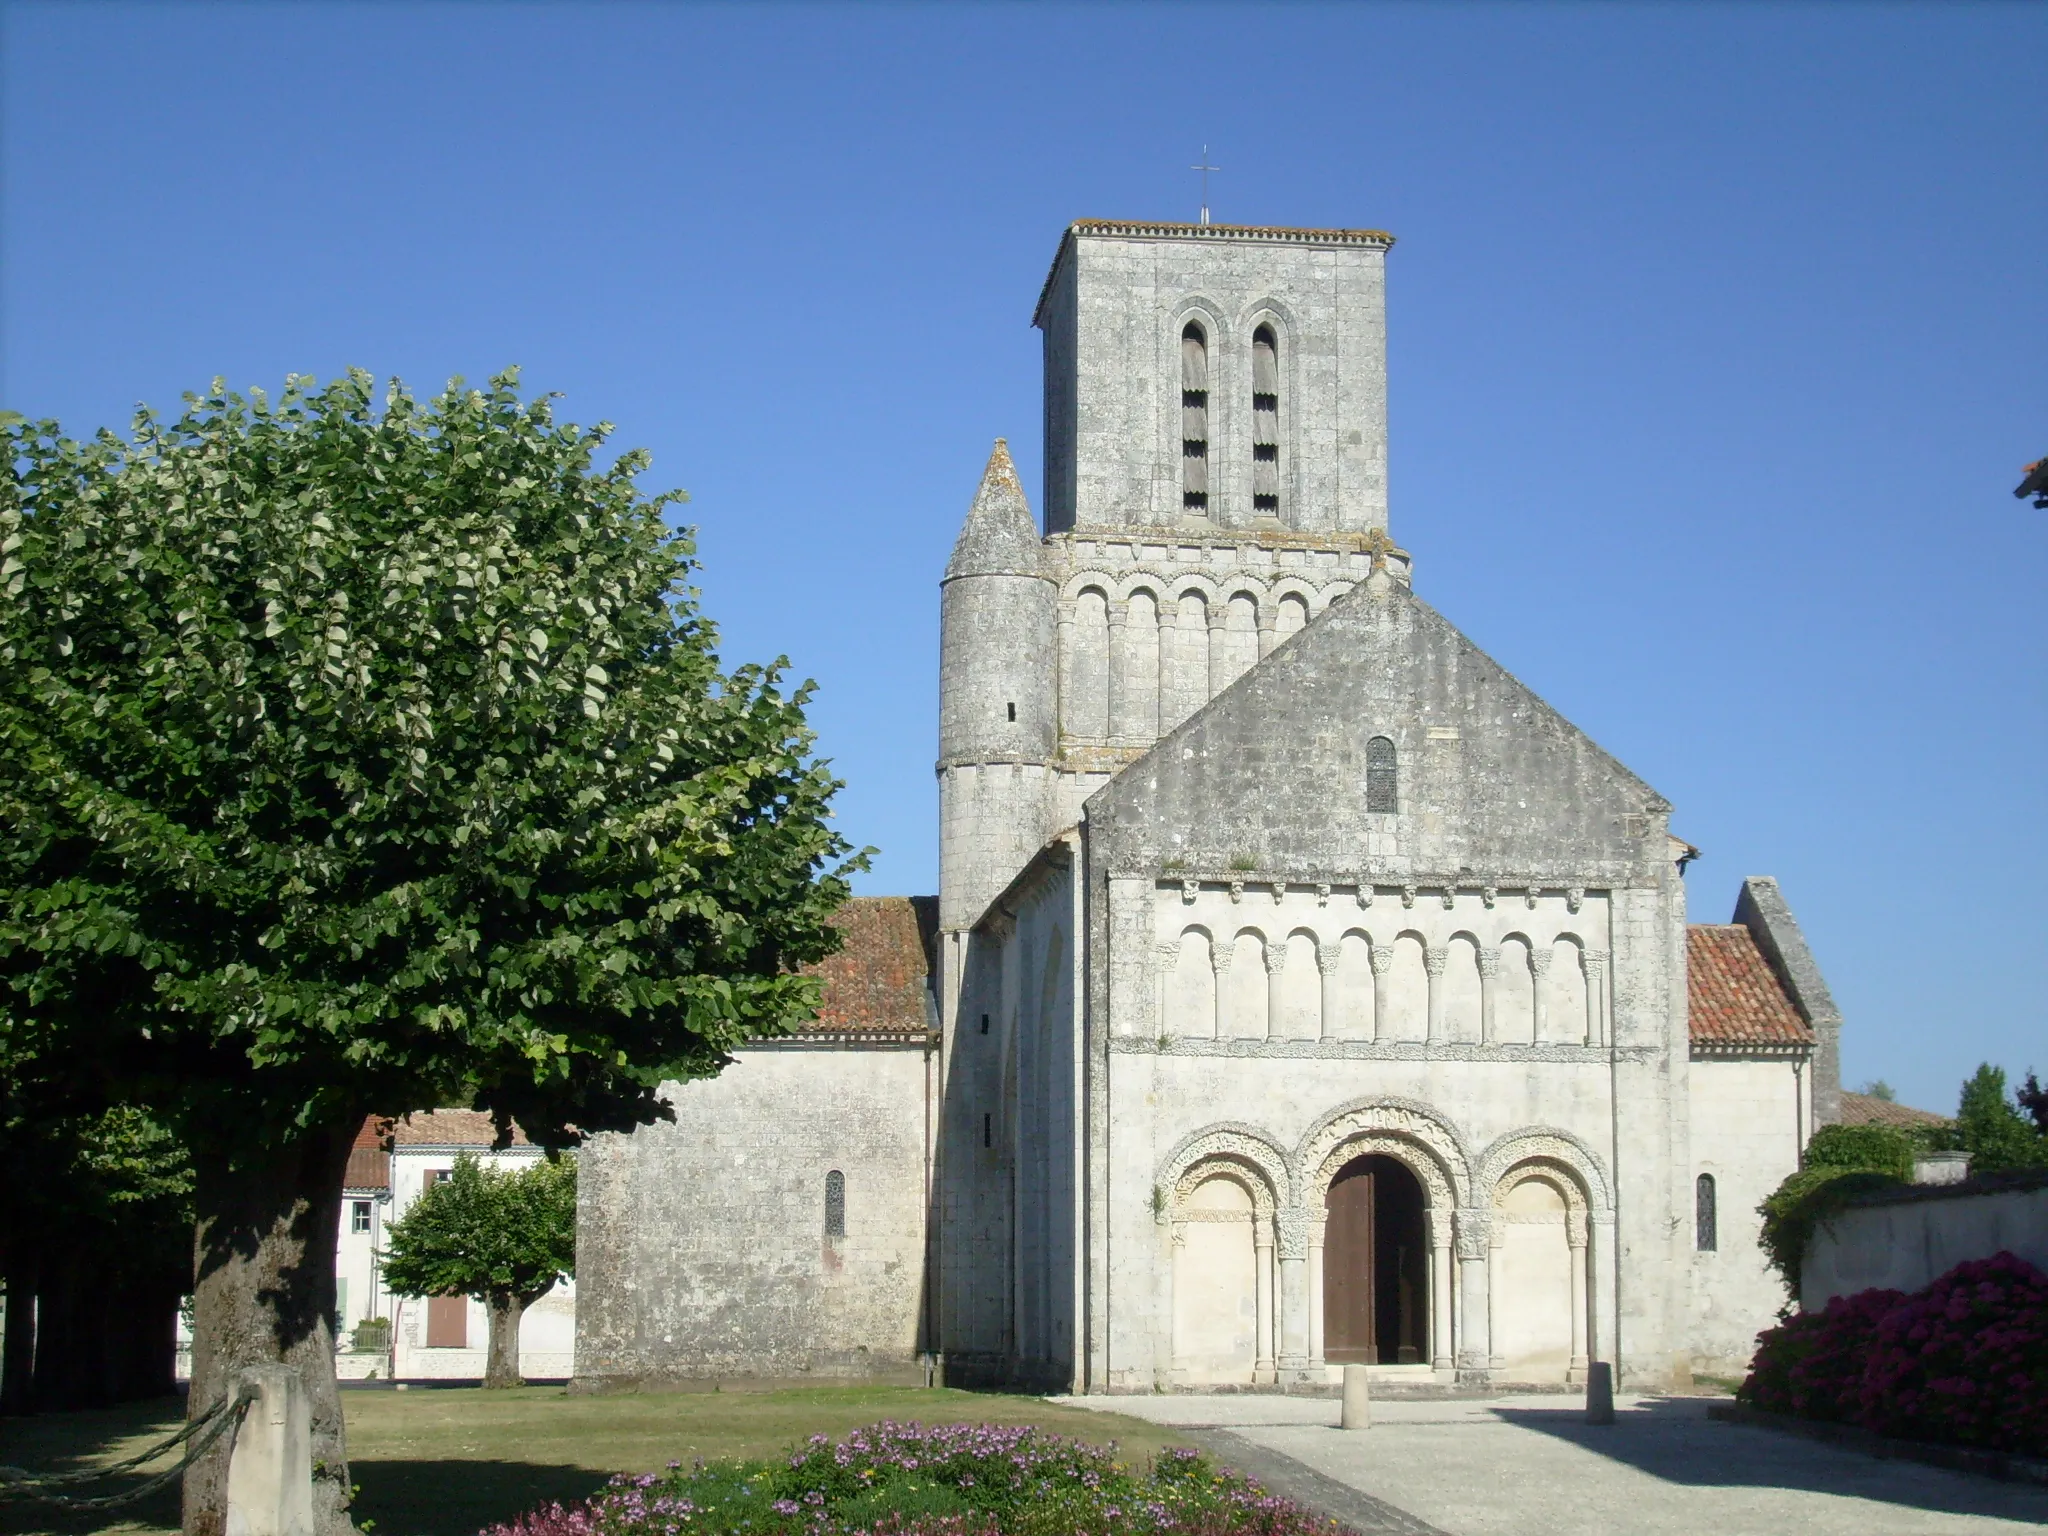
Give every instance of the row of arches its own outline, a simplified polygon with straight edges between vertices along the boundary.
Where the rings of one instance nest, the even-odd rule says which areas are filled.
[[[1109,586],[1089,584],[1078,589],[1061,614],[1061,718],[1065,734],[1084,740],[1148,743],[1174,728],[1312,618],[1349,584],[1340,582],[1318,592],[1304,583],[1268,592],[1244,586],[1221,589],[1182,583],[1178,592],[1141,585],[1115,596]]]
[[[1221,1128],[1195,1138],[1170,1160],[1163,1220],[1171,1229],[1171,1355],[1175,1380],[1189,1384],[1241,1384],[1326,1377],[1329,1367],[1351,1363],[1415,1366],[1520,1382],[1581,1381],[1598,1347],[1606,1301],[1597,1284],[1596,1232],[1611,1233],[1611,1202],[1605,1177],[1589,1150],[1563,1132],[1537,1127],[1513,1134],[1467,1178],[1455,1141],[1426,1109],[1386,1101],[1356,1109],[1322,1127],[1302,1159],[1283,1159],[1272,1143],[1243,1127]]]
[[[1251,925],[1229,934],[1194,923],[1160,946],[1158,1007],[1162,1034],[1179,1038],[1598,1045],[1606,1043],[1608,955],[1572,932],[1559,933],[1543,944],[1518,931],[1489,944],[1462,930],[1440,945],[1409,929],[1381,939],[1356,926],[1327,942],[1305,927],[1270,935]]]

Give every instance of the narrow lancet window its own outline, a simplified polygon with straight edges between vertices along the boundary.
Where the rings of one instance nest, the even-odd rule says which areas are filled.
[[[1207,516],[1209,505],[1208,449],[1209,445],[1209,391],[1207,350],[1203,330],[1191,321],[1182,332],[1181,420],[1184,512]]]
[[[1696,1250],[1703,1252],[1717,1251],[1717,1200],[1716,1181],[1712,1175],[1703,1173],[1696,1178],[1696,1211],[1695,1216]]]
[[[1278,518],[1280,510],[1279,441],[1279,392],[1276,336],[1271,326],[1261,325],[1255,330],[1252,349],[1253,377],[1253,512]]]
[[[1393,741],[1383,736],[1375,736],[1369,740],[1367,747],[1366,810],[1370,813],[1392,814],[1398,810],[1396,750]]]
[[[832,1170],[827,1173],[825,1183],[825,1236],[842,1237],[846,1235],[845,1176],[840,1170]]]

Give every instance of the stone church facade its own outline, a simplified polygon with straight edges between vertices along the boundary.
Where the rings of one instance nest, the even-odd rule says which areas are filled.
[[[1045,353],[1044,527],[998,441],[941,582],[939,896],[854,901],[816,1026],[748,1051],[718,1080],[669,1089],[676,1122],[592,1142],[583,1155],[577,1374],[583,1384],[861,1376],[1086,1391],[1327,1388],[1345,1363],[1370,1363],[1391,1383],[1572,1383],[1602,1359],[1637,1387],[1739,1368],[1784,1297],[1757,1250],[1755,1208],[1838,1109],[1839,1015],[1774,881],[1749,880],[1732,923],[1689,927],[1670,805],[1423,603],[1388,525],[1383,233],[1083,222],[1067,230],[1037,306]]]

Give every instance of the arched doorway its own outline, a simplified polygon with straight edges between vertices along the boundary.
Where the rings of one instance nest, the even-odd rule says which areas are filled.
[[[1396,1158],[1374,1153],[1351,1160],[1339,1170],[1327,1194],[1324,1245],[1324,1358],[1333,1364],[1429,1364],[1429,1254],[1425,1226],[1423,1188],[1413,1173]]]

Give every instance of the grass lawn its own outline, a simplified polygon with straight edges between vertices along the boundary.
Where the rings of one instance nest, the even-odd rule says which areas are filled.
[[[963,1422],[1031,1423],[1051,1432],[1100,1443],[1115,1440],[1128,1459],[1143,1459],[1178,1441],[1171,1431],[1144,1421],[1055,1405],[1035,1398],[936,1389],[853,1387],[770,1392],[668,1393],[571,1397],[558,1387],[484,1393],[481,1389],[344,1392],[352,1475],[361,1490],[354,1513],[379,1536],[466,1536],[546,1500],[581,1498],[615,1472],[657,1471],[669,1461],[767,1456],[816,1432],[834,1435],[886,1417],[935,1424]],[[176,1428],[183,1405],[167,1403],[0,1421],[0,1463],[45,1470],[69,1469],[130,1455]],[[59,1518],[34,1505],[0,1503],[0,1536],[78,1536],[90,1532],[175,1532],[178,1508],[175,1485],[128,1509]]]

